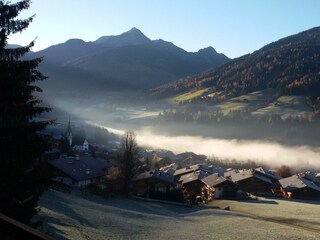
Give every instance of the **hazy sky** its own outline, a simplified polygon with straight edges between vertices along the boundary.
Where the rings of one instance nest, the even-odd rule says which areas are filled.
[[[33,0],[30,9],[21,13],[20,18],[36,14],[34,21],[24,33],[12,36],[9,43],[26,44],[38,36],[34,50],[39,50],[54,44],[60,43],[72,38],[80,38],[86,41],[93,41],[101,36],[110,35],[117,35],[130,29],[135,26],[151,39],[163,39],[172,42],[188,51],[197,51],[202,48],[210,46],[232,58],[240,56],[258,49],[264,45],[283,37],[320,25],[320,0],[208,0]]]

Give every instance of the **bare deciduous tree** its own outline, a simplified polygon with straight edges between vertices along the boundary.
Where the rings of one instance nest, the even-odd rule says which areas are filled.
[[[128,131],[123,135],[121,144],[122,148],[122,162],[121,166],[124,179],[124,184],[125,184],[124,188],[126,194],[127,192],[128,194],[130,181],[134,174],[134,169],[136,165],[137,167],[140,150],[138,146],[136,138],[136,134],[132,131]]]

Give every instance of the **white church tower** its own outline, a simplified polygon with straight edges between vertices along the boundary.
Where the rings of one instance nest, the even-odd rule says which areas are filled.
[[[67,133],[67,137],[70,148],[72,145],[72,134],[71,129],[70,116],[69,118],[68,126]]]

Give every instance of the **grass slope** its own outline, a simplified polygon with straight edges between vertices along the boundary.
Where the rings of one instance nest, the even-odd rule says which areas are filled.
[[[193,99],[197,97],[203,96],[207,91],[209,91],[210,88],[206,88],[204,89],[191,91],[183,94],[181,95],[176,96],[173,100],[175,102],[179,102],[188,101]]]
[[[316,231],[320,234],[320,206],[319,208],[320,201],[297,200],[281,199],[270,199],[260,198],[256,201],[242,201],[220,200],[216,200],[210,203],[210,206],[217,206],[221,208],[230,207],[231,211],[248,214],[262,218],[272,221],[289,224],[303,228],[312,229]]]
[[[171,239],[230,239],[234,240],[239,239],[279,239],[318,239],[317,234],[310,231],[298,229],[288,226],[252,218],[242,214],[214,209],[209,209],[197,207],[185,207],[161,204],[116,198],[104,199],[94,196],[83,198],[76,194],[66,194],[57,192],[50,190],[43,195],[40,202],[41,211],[39,217],[44,223],[43,228],[56,239]]]

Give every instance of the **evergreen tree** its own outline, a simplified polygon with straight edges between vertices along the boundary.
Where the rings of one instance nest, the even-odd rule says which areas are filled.
[[[0,0],[0,165],[0,212],[23,222],[27,223],[36,212],[37,201],[43,189],[43,186],[37,173],[37,165],[39,158],[48,147],[48,138],[40,133],[51,121],[35,121],[35,117],[44,112],[51,110],[40,106],[40,101],[33,95],[42,90],[33,83],[46,78],[36,69],[42,58],[27,60],[20,59],[35,45],[33,40],[28,46],[11,49],[7,47],[7,41],[9,35],[21,32],[32,22],[34,16],[21,20],[16,18],[21,11],[29,8],[30,0],[26,0],[11,4],[10,2]]]

